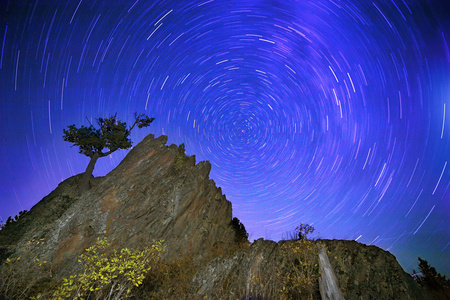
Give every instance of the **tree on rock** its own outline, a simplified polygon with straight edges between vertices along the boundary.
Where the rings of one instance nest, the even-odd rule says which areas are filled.
[[[96,119],[99,129],[95,128],[92,124],[88,127],[82,126],[78,128],[74,125],[68,126],[67,130],[63,128],[63,139],[79,147],[79,153],[83,154],[90,157],[90,161],[85,171],[82,176],[79,188],[80,195],[90,189],[90,180],[96,163],[99,158],[109,155],[119,149],[129,149],[132,145],[131,141],[129,138],[131,131],[136,125],[140,128],[147,127],[153,122],[154,118],[149,118],[147,115],[134,113],[134,122],[128,129],[126,123],[117,119],[117,114],[108,118],[100,118]],[[105,148],[109,151],[104,152]]]
[[[425,260],[419,257],[419,266],[420,274],[413,270],[413,276],[415,281],[431,293],[434,299],[450,299],[450,279],[447,279],[445,275],[444,276],[437,272],[437,270],[433,267]]]
[[[315,230],[316,229],[312,226],[308,224],[305,224],[301,223],[300,225],[295,228],[295,239],[298,240],[307,240],[307,235],[314,232]]]
[[[240,244],[241,243],[248,242],[248,234],[245,228],[244,224],[242,224],[240,220],[236,217],[234,217],[230,223],[233,228],[235,231],[235,242]]]

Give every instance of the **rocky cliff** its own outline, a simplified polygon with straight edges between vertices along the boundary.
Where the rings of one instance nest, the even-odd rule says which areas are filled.
[[[211,249],[230,248],[234,242],[234,232],[230,224],[232,217],[231,204],[208,176],[212,165],[208,162],[201,162],[195,165],[195,156],[186,157],[181,153],[176,145],[166,146],[167,136],[161,136],[155,139],[153,135],[149,135],[143,141],[133,148],[119,165],[104,177],[93,180],[91,190],[77,198],[77,186],[80,176],[74,176],[61,183],[56,189],[37,204],[9,230],[0,231],[0,244],[5,257],[13,253],[20,255],[25,251],[31,251],[38,258],[52,263],[56,274],[62,276],[73,272],[77,264],[77,257],[86,248],[94,244],[97,238],[106,237],[111,243],[111,248],[119,249],[124,247],[140,249],[156,240],[163,239],[166,246],[164,254],[165,259],[171,259],[186,253],[193,253],[196,261],[201,261],[209,257]],[[41,241],[30,250],[30,241]]]
[[[295,251],[298,241],[282,241],[277,243],[267,240],[259,239],[252,244],[248,250],[237,251],[234,255],[225,258],[221,257],[215,259],[196,274],[193,280],[193,285],[196,295],[222,299],[236,299],[235,295],[242,295],[256,299],[321,299],[317,278],[312,282],[307,282],[303,276],[295,274],[292,270],[305,271],[309,270],[300,264],[305,261],[304,253],[308,251],[317,252],[299,247],[301,251]],[[308,243],[315,245],[320,244],[325,246],[340,288],[345,299],[431,299],[427,293],[403,270],[392,254],[375,246],[368,246],[354,241],[332,240],[321,240]],[[288,277],[301,283],[297,286],[289,285]],[[315,271],[316,260],[312,260],[311,269]]]
[[[305,298],[320,299],[318,280],[317,244],[291,241],[276,243],[272,241],[257,240],[250,247],[248,243],[237,245],[236,232],[230,224],[232,217],[231,204],[209,177],[211,166],[208,161],[195,164],[195,156],[186,157],[177,145],[166,146],[167,137],[149,135],[128,153],[122,162],[106,176],[91,179],[91,190],[81,196],[77,196],[79,175],[67,179],[16,222],[0,231],[0,264],[13,257],[30,257],[39,262],[46,261],[51,269],[50,273],[33,272],[33,281],[39,286],[54,287],[61,279],[79,270],[81,266],[77,258],[88,247],[93,245],[98,238],[106,237],[110,243],[108,251],[125,248],[143,249],[155,240],[164,240],[163,261],[172,262],[189,254],[189,265],[178,265],[175,272],[164,271],[167,280],[176,278],[168,283],[158,283],[168,293],[163,297],[177,299],[238,299],[252,297],[256,299]],[[324,240],[319,241],[328,251],[328,255],[345,299],[429,299],[424,292],[400,266],[393,255],[374,246],[366,246],[353,241],[337,241]],[[146,298],[146,292],[156,288],[153,275],[146,280],[137,299]],[[187,286],[177,290],[174,286],[183,269],[188,269]],[[25,268],[22,276],[31,276]],[[184,295],[176,294],[181,289]],[[39,278],[50,274],[50,278]]]

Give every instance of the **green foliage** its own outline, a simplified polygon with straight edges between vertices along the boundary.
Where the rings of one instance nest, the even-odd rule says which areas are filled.
[[[177,157],[175,163],[175,168],[177,171],[181,170],[182,166],[184,165],[187,160],[187,157],[185,153],[185,144],[183,143],[178,147],[177,152]]]
[[[79,153],[83,154],[90,157],[90,161],[84,173],[79,185],[79,196],[90,189],[90,178],[94,169],[97,159],[109,155],[119,149],[127,149],[133,146],[129,137],[131,131],[136,125],[140,128],[149,126],[154,119],[142,114],[134,113],[135,122],[128,128],[125,122],[118,120],[116,115],[106,118],[100,118],[96,120],[99,127],[97,130],[92,124],[88,127],[82,125],[79,129],[74,125],[67,126],[69,130],[63,129],[63,139],[79,147]],[[103,152],[105,148],[110,151]]]
[[[24,211],[20,211],[19,214],[13,217],[9,216],[4,224],[1,224],[0,222],[0,230],[1,230],[10,224],[11,224],[18,221],[19,219],[27,213],[27,210],[22,210]]]
[[[63,140],[71,143],[75,146],[79,146],[79,153],[91,157],[95,154],[99,154],[100,157],[105,156],[119,149],[129,149],[132,145],[129,136],[131,131],[136,124],[140,128],[149,126],[151,122],[153,122],[154,118],[149,118],[147,115],[134,113],[135,122],[128,129],[126,123],[117,119],[117,114],[108,118],[100,118],[96,120],[99,128],[95,128],[92,124],[88,127],[82,125],[82,126],[78,128],[74,125],[69,125],[67,130],[63,128]],[[103,153],[103,149],[109,149],[109,152]]]
[[[413,274],[415,281],[426,289],[437,299],[450,299],[450,279],[447,279],[445,275],[444,276],[437,272],[435,268],[429,265],[427,261],[419,257],[419,268],[420,272],[418,275],[413,269]]]
[[[85,299],[88,297],[92,297],[96,299],[122,299],[130,295],[132,289],[141,285],[147,273],[159,258],[163,248],[162,241],[155,242],[152,246],[141,251],[134,251],[127,248],[121,249],[119,253],[116,249],[111,256],[106,256],[103,252],[109,245],[106,239],[99,239],[95,245],[86,249],[86,253],[80,255],[79,262],[83,263],[83,272],[63,279],[62,285],[57,289],[53,295],[53,299]]]
[[[282,245],[282,250],[287,258],[288,262],[284,267],[280,267],[278,274],[282,288],[279,292],[283,297],[283,299],[313,299],[318,289],[318,281],[320,276],[320,272],[318,264],[318,250],[316,244],[305,239],[300,240],[287,242]]]
[[[234,217],[231,221],[231,225],[235,231],[235,241],[236,243],[240,243],[247,242],[248,240],[248,234],[244,226],[237,217]]]

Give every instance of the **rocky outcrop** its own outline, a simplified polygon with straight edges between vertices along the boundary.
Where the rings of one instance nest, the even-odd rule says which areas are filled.
[[[275,299],[279,292],[280,285],[278,273],[286,262],[286,258],[280,250],[279,244],[273,241],[268,241],[260,239],[252,244],[248,250],[241,250],[226,258],[220,257],[213,260],[205,267],[200,270],[194,277],[192,283],[193,294],[199,298],[216,299],[240,299],[244,298],[253,299]]]
[[[193,291],[198,298],[229,299],[243,298],[254,299],[280,299],[285,287],[281,279],[296,265],[295,257],[286,255],[282,247],[296,242],[290,241],[277,243],[260,239],[253,243],[247,251],[238,251],[232,256],[225,258],[216,258],[197,273],[193,280]],[[428,294],[403,270],[392,254],[377,247],[364,245],[354,241],[330,240],[316,241],[325,246],[344,299],[430,299]],[[309,299],[309,295],[314,299],[321,299],[318,279],[317,283],[312,285],[315,290],[309,294],[300,294],[293,296],[297,299]],[[288,298],[293,297],[292,293]]]
[[[279,299],[284,297],[290,299],[320,299],[317,242],[323,245],[328,252],[329,261],[345,299],[429,299],[427,295],[400,266],[393,255],[374,246],[368,246],[352,241],[321,240],[308,245],[293,241],[282,241],[278,243],[259,239],[251,245],[237,246],[236,232],[230,224],[232,217],[231,204],[209,177],[211,166],[208,162],[201,162],[196,165],[194,156],[186,157],[182,148],[175,145],[166,146],[167,137],[149,135],[131,151],[115,169],[105,176],[91,179],[91,189],[78,198],[79,175],[67,179],[17,221],[0,231],[0,264],[9,256],[19,257],[25,254],[40,261],[47,261],[51,267],[52,278],[42,279],[52,281],[46,285],[51,286],[81,268],[76,258],[88,247],[94,245],[97,239],[106,237],[110,243],[108,251],[126,248],[141,250],[158,240],[164,240],[163,258],[168,262],[188,254],[194,263],[188,266],[193,275],[188,276],[185,292],[191,295],[174,295],[174,288],[164,287],[173,299]],[[36,286],[41,287],[40,278],[33,278]],[[151,283],[141,291],[152,291]],[[37,270],[32,276],[40,276]]]
[[[333,269],[329,261],[327,253],[325,247],[319,243],[318,249],[320,272],[319,284],[320,292],[322,300],[342,300],[343,296]]]
[[[380,299],[381,294],[383,299],[430,299],[428,294],[413,280],[411,276],[405,272],[397,261],[394,255],[375,246],[368,246],[355,241],[337,240],[321,240],[328,252],[328,256],[337,278],[345,299]]]
[[[9,256],[14,253],[20,244],[19,241],[25,236],[39,239],[47,233],[58,219],[61,218],[68,208],[76,201],[78,185],[81,175],[77,175],[67,179],[58,185],[58,187],[34,206],[31,210],[21,217],[15,222],[10,223],[5,229],[0,231],[0,264]]]
[[[208,162],[201,162],[195,166],[195,156],[186,157],[181,153],[176,145],[166,146],[167,136],[161,136],[155,139],[153,135],[149,135],[144,140],[131,150],[121,163],[107,175],[92,182],[92,188],[80,197],[76,197],[76,187],[79,176],[70,178],[60,184],[58,188],[31,209],[16,226],[25,225],[18,236],[11,238],[10,234],[2,232],[0,236],[1,243],[8,255],[14,252],[18,256],[24,251],[30,251],[30,241],[42,241],[31,249],[32,253],[40,259],[52,263],[56,274],[62,276],[73,272],[79,265],[76,258],[88,247],[94,244],[97,238],[106,237],[110,242],[110,249],[131,248],[140,250],[158,240],[164,240],[165,250],[163,254],[167,260],[186,253],[193,253],[195,261],[199,262],[209,258],[211,249],[228,249],[234,244],[234,231],[230,225],[232,214],[231,204],[208,176],[212,165]]]

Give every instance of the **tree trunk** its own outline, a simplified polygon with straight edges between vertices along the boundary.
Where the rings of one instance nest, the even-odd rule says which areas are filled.
[[[90,161],[81,179],[79,189],[79,194],[80,196],[90,189],[90,181],[97,159],[100,157],[98,153],[95,153],[91,158],[90,156]]]

